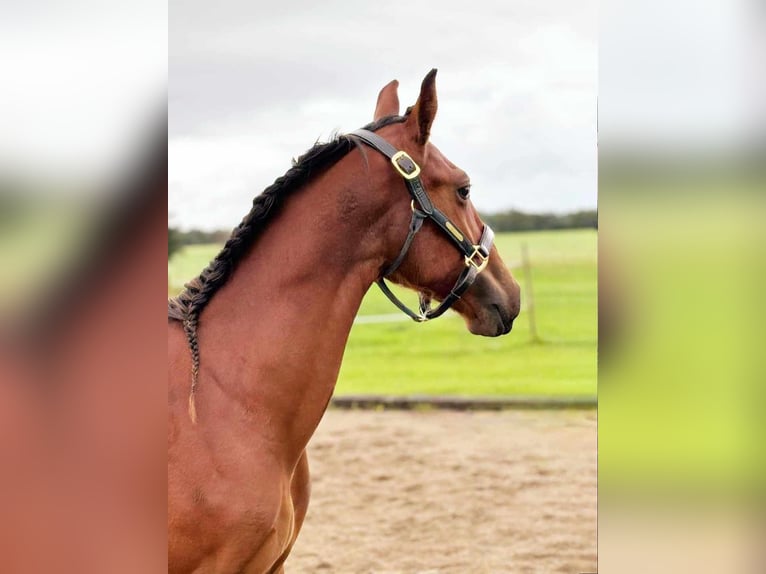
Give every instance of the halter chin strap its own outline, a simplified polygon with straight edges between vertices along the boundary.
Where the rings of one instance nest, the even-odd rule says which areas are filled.
[[[357,138],[389,158],[394,168],[403,178],[411,197],[412,216],[407,237],[397,257],[387,268],[382,271],[377,283],[385,295],[402,311],[417,322],[424,322],[440,316],[461,297],[487,265],[495,234],[490,227],[485,224],[479,243],[474,245],[467,237],[446,215],[433,205],[420,178],[420,168],[406,152],[396,149],[384,139],[371,131],[360,129],[348,134]],[[465,268],[461,273],[451,291],[437,307],[431,309],[429,300],[421,294],[419,309],[417,313],[406,306],[390,289],[383,279],[390,275],[400,266],[407,254],[414,238],[426,219],[430,219],[452,240],[456,247],[464,256]]]

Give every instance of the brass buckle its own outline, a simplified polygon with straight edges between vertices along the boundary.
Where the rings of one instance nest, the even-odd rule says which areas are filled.
[[[391,157],[391,161],[393,165],[402,177],[408,180],[411,180],[419,176],[421,171],[420,166],[404,151],[402,150],[397,152]],[[413,164],[415,168],[412,173],[408,173],[404,171],[398,163],[398,160],[402,158],[406,158]]]
[[[468,255],[465,256],[465,263],[466,267],[474,266],[478,273],[482,272],[486,267],[488,265],[489,255],[485,256],[481,252],[482,247],[479,245],[473,245],[473,251],[470,256]],[[475,259],[477,257],[481,260],[477,263]]]

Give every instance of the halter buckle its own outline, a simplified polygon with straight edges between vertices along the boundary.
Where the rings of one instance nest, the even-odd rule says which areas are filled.
[[[421,171],[420,166],[404,151],[402,150],[395,153],[391,158],[391,162],[399,174],[404,178],[408,180],[412,180],[419,176]],[[409,168],[412,171],[404,171]]]
[[[466,267],[474,266],[479,274],[481,272],[488,266],[489,256],[483,253],[484,248],[480,245],[473,245],[473,252],[469,255],[465,255],[465,263]],[[478,263],[476,260],[478,258]]]

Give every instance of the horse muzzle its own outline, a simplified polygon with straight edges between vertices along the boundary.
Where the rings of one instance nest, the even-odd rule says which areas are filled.
[[[488,273],[479,277],[472,287],[454,307],[465,319],[468,329],[472,334],[491,337],[495,337],[507,334],[512,330],[513,324],[520,311],[520,288],[517,282],[508,275],[501,282]]]

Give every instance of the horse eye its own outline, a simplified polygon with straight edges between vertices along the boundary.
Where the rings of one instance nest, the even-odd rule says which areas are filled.
[[[469,198],[470,194],[470,185],[459,188],[457,191],[458,194],[461,199],[466,200]]]

